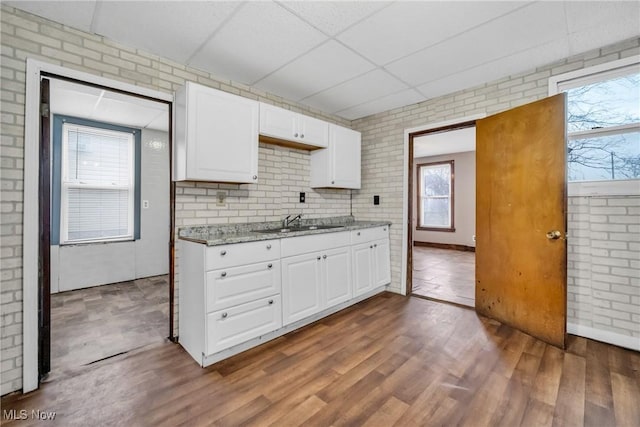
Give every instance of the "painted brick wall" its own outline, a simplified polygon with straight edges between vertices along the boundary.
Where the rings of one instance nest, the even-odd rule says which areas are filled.
[[[397,291],[401,290],[402,210],[404,129],[482,114],[490,115],[543,98],[548,96],[548,79],[552,76],[631,56],[640,54],[640,38],[635,38],[614,45],[591,51],[523,73],[420,103],[395,109],[353,121],[351,127],[362,132],[363,144],[362,160],[363,164],[362,189],[353,193],[353,214],[360,219],[387,219],[392,221],[391,235],[392,288]],[[602,238],[604,247],[598,248],[600,256],[593,263],[575,257],[582,252],[592,250],[586,240],[572,243],[569,259],[571,280],[596,273],[602,287],[611,286],[607,289],[589,290],[580,286],[571,286],[568,297],[570,301],[570,322],[584,322],[591,326],[597,314],[598,326],[628,337],[640,329],[638,292],[640,288],[638,281],[638,259],[640,255],[636,233],[628,237],[629,241],[620,241],[621,234],[612,232]],[[626,225],[637,232],[638,219],[636,207],[615,206],[612,211],[619,212],[611,221],[631,221]],[[634,199],[616,198],[599,200],[612,208],[614,203],[636,203]],[[374,193],[381,196],[381,204],[375,207],[372,201]],[[614,309],[612,300],[609,306],[606,295],[618,298]],[[584,300],[586,292],[594,292],[588,305]],[[597,263],[618,262],[625,265],[602,265]],[[593,215],[592,222],[600,220],[603,214]],[[580,206],[571,204],[572,209]],[[592,309],[598,303],[597,309]]]
[[[568,213],[569,238],[568,243],[568,332],[579,333],[591,329],[608,332],[616,337],[618,341],[640,349],[640,197],[600,196],[569,196]]]
[[[27,57],[171,94],[188,80],[253,99],[276,105],[346,126],[350,123],[249,87],[218,78],[212,75],[139,50],[114,43],[99,36],[87,33],[2,5],[1,14],[0,157],[1,164],[0,225],[1,288],[0,293],[0,366],[2,395],[22,388],[22,240],[25,74]],[[288,214],[301,212],[310,217],[349,215],[351,205],[350,190],[310,190],[309,185],[309,152],[263,145],[260,149],[260,179],[257,185],[229,185],[182,183],[177,185],[176,209],[177,225],[192,224],[260,221],[278,219]],[[217,191],[227,192],[226,205],[218,208],[215,195]],[[299,191],[307,192],[307,202],[303,205],[297,203]]]

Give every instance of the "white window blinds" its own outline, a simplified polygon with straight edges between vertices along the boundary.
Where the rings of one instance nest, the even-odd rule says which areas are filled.
[[[63,127],[61,197],[61,244],[101,241],[130,240],[134,238],[134,136],[130,133],[89,127],[65,123]]]

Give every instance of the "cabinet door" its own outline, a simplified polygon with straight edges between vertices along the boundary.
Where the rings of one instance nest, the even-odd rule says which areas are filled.
[[[334,125],[330,125],[330,164],[331,186],[358,189],[361,187],[361,134],[350,129]]]
[[[352,247],[353,270],[354,296],[357,296],[367,292],[373,288],[374,275],[373,266],[373,243],[362,243]]]
[[[220,351],[278,329],[282,326],[280,295],[275,295],[270,297],[210,313],[206,317],[206,355],[210,355]]]
[[[186,115],[187,125],[187,153],[186,180],[193,180],[244,183],[256,182],[258,166],[258,129],[259,109],[256,101],[195,84],[190,83],[187,87],[187,111]]]
[[[349,247],[343,247],[324,252],[322,262],[323,278],[325,289],[325,306],[322,308],[328,308],[350,299],[352,295],[351,252]]]
[[[375,267],[375,287],[381,286],[389,284],[391,280],[390,263],[390,248],[389,239],[382,239],[374,242],[374,255],[375,259],[374,263]]]
[[[286,325],[321,311],[323,305],[321,269],[321,254],[308,254],[281,259],[282,275],[283,317],[283,324]]]
[[[300,142],[306,144],[321,148],[326,148],[328,145],[329,123],[315,118],[298,114],[298,124],[297,129],[299,133]]]
[[[296,128],[297,124],[296,122],[297,114],[291,111],[277,107],[268,104],[260,103],[260,115],[259,132],[260,134],[276,138],[290,140],[296,139],[300,136]]]

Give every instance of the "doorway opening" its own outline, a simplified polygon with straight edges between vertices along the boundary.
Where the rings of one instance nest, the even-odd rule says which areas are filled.
[[[41,122],[41,169],[49,178],[49,185],[41,178],[40,198],[44,217],[50,218],[42,223],[40,250],[47,262],[41,264],[39,340],[39,379],[51,381],[107,359],[172,338],[172,309],[173,187],[171,183],[171,103],[58,76],[42,74],[41,94],[48,91],[48,117]]]
[[[408,293],[413,296],[474,308],[475,302],[475,121],[468,121],[459,124],[422,131],[409,134],[409,224],[407,283]]]

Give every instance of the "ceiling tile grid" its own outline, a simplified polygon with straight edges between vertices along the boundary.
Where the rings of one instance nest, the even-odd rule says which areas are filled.
[[[640,36],[640,2],[634,1],[323,1],[122,1],[2,1],[7,4],[84,31],[90,31],[127,46],[132,46],[239,83],[246,84],[347,119],[355,119],[464,89],[531,69],[592,49]]]

